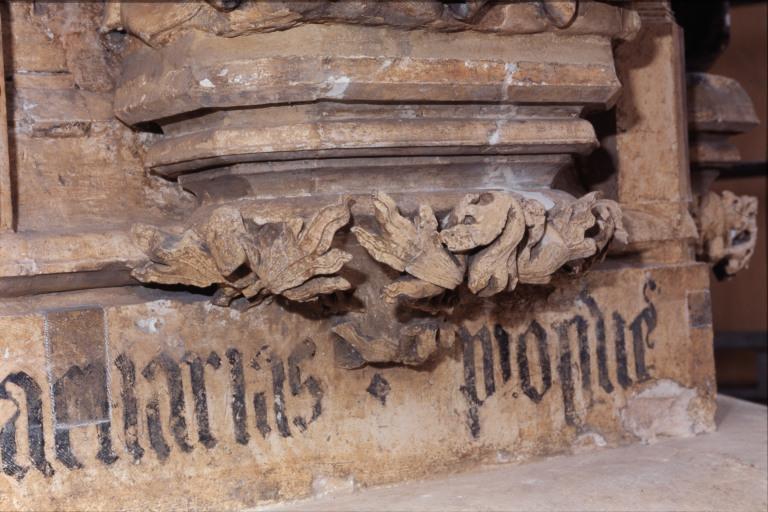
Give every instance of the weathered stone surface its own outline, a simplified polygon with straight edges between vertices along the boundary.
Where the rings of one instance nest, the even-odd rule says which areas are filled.
[[[3,425],[2,508],[120,509],[175,508],[191,502],[200,508],[230,509],[309,494],[321,479],[351,479],[362,486],[433,474],[468,460],[483,460],[503,450],[519,460],[538,454],[566,451],[584,430],[598,433],[610,445],[625,443],[648,431],[625,425],[643,424],[634,402],[641,398],[647,411],[691,399],[699,401],[688,424],[682,415],[675,427],[653,429],[657,436],[711,429],[714,391],[709,324],[679,322],[691,305],[690,294],[707,293],[706,266],[696,265],[597,271],[585,277],[558,283],[554,291],[502,306],[459,311],[452,326],[456,341],[425,372],[396,367],[337,370],[330,319],[315,318],[265,303],[242,314],[181,295],[145,302],[136,297],[112,304],[109,294],[40,299],[24,314],[15,313],[12,305],[3,306],[3,397],[18,408]],[[376,374],[390,385],[385,402],[371,395],[369,388]],[[110,396],[106,416],[97,408],[102,392]],[[89,376],[108,375],[103,386]],[[605,285],[617,281],[624,283],[620,289]],[[60,375],[73,381],[65,386]]]
[[[700,199],[697,211],[697,219],[700,236],[697,255],[701,260],[709,262],[713,267],[716,275],[720,278],[729,277],[747,266],[755,249],[757,233],[757,199],[752,196],[737,196],[727,190],[720,194],[709,192]]]
[[[159,119],[196,109],[322,101],[367,102],[396,101],[401,104],[430,102],[467,102],[612,104],[620,86],[615,74],[611,41],[605,38],[561,38],[546,34],[509,38],[500,46],[496,37],[465,32],[448,34],[343,25],[305,25],[290,29],[291,45],[284,44],[286,32],[271,32],[228,38],[190,32],[157,51],[143,46],[133,49],[124,61],[123,74],[115,98],[116,115],[129,124]],[[184,55],[197,54],[195,61],[186,61]]]
[[[554,456],[522,465],[502,464],[512,455],[500,453],[496,461],[466,473],[353,492],[352,486],[340,487],[330,497],[319,494],[316,499],[266,507],[259,510],[303,512],[383,512],[393,510],[408,512],[462,512],[468,510],[481,510],[497,512],[528,512],[532,510],[564,510],[642,512],[665,510],[725,510],[748,512],[768,508],[768,451],[765,407],[721,395],[718,399],[717,432],[694,438],[666,439],[652,446],[640,445],[602,451],[601,439],[593,433],[584,434],[586,451],[575,457]]]
[[[569,35],[591,34],[619,38],[630,38],[637,30],[639,23],[635,13],[598,2],[587,2],[580,4],[575,0],[556,1],[548,0],[509,3],[490,0],[472,0],[468,2],[444,2],[436,0],[425,0],[394,2],[351,2],[339,3],[327,0],[307,2],[279,1],[252,3],[239,0],[210,0],[208,6],[201,4],[168,3],[159,7],[149,2],[117,2],[106,11],[101,30],[125,29],[150,46],[160,46],[189,30],[198,30],[228,37],[233,37],[256,33],[286,30],[305,23],[359,24],[369,26],[389,26],[405,29],[421,29],[452,32],[467,30],[505,34],[527,34],[545,32],[562,32]]]
[[[501,2],[247,2],[212,0],[208,2],[41,2],[7,5],[8,142],[15,232],[0,237],[0,508],[35,509],[236,509],[320,492],[419,477],[491,458],[528,457],[711,431],[714,393],[707,264],[695,263],[697,221],[719,256],[738,266],[743,258],[726,248],[733,226],[692,207],[679,34],[663,1],[626,4],[561,1]],[[601,176],[584,157],[600,144],[613,149],[613,167]],[[607,137],[599,119],[614,106],[616,131]]]

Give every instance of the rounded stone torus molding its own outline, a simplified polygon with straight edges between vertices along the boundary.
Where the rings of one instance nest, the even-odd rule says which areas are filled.
[[[593,150],[597,144],[593,127],[589,122],[578,117],[579,108],[500,105],[428,105],[404,104],[370,105],[322,102],[300,105],[263,107],[256,109],[221,110],[163,123],[164,136],[149,147],[144,164],[155,173],[170,178],[201,170],[243,163],[325,159],[368,159],[371,165],[376,157],[439,156],[455,159],[458,155],[563,154],[585,154]]]
[[[144,283],[178,284],[201,288],[216,287],[213,304],[246,308],[278,296],[290,303],[325,301],[330,309],[337,341],[338,365],[349,368],[371,363],[423,364],[439,349],[438,332],[458,301],[474,302],[515,290],[518,284],[546,285],[557,272],[582,273],[603,256],[612,240],[626,241],[620,208],[614,201],[599,199],[594,192],[577,199],[560,191],[538,196],[523,192],[486,191],[467,195],[439,221],[429,204],[422,205],[413,219],[401,213],[393,198],[381,191],[361,200],[364,213],[351,216],[349,199],[320,209],[307,221],[299,217],[268,219],[257,201],[245,200],[201,209],[186,226],[164,230],[140,224],[133,227],[136,242],[147,255],[147,260],[133,270],[133,276]],[[352,221],[351,234],[337,233]]]

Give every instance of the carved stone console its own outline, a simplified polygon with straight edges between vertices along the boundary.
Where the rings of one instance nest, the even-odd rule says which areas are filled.
[[[722,169],[740,161],[742,156],[728,138],[737,133],[744,132],[757,125],[758,121],[751,101],[739,83],[729,78],[705,73],[690,72],[688,76],[688,104],[691,147],[692,183],[695,197],[694,211],[699,231],[699,240],[697,246],[697,258],[710,263],[716,276],[721,279],[732,276],[747,265],[754,251],[757,237],[757,198],[750,196],[737,196],[727,190],[720,194],[709,190]]]
[[[664,2],[531,1],[265,2],[198,2],[12,5],[10,26],[20,55],[13,71],[18,176],[16,231],[0,235],[0,348],[1,504],[15,507],[173,509],[183,506],[235,509],[308,495],[324,486],[364,486],[418,477],[477,461],[505,461],[712,431],[715,393],[707,265],[696,261],[696,250],[734,269],[743,261],[732,226],[752,234],[750,223],[732,213],[723,224],[719,211],[750,212],[751,203],[729,198],[695,200],[691,193],[679,30]],[[22,35],[43,42],[46,28],[54,35],[45,51],[26,48]],[[610,154],[610,168],[604,174],[589,155]],[[89,65],[102,72],[104,82],[89,81]],[[601,117],[611,118],[616,131],[604,134]]]

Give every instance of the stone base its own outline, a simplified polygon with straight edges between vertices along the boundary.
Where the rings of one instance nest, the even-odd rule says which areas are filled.
[[[712,430],[715,392],[707,266],[693,264],[673,267],[603,268],[581,278],[563,279],[550,292],[528,297],[522,291],[485,308],[453,314],[455,339],[433,360],[419,368],[385,365],[349,370],[338,367],[331,318],[315,317],[308,311],[286,312],[281,305],[267,304],[242,312],[216,307],[192,295],[144,290],[69,293],[3,304],[0,310],[0,353],[3,357],[0,387],[0,439],[3,474],[0,478],[0,508],[76,510],[89,509],[234,509],[305,496],[334,482],[364,487],[426,476],[478,461],[517,461],[536,456]]]
[[[606,510],[637,512],[668,510],[687,511],[722,510],[751,512],[768,508],[768,451],[765,407],[720,395],[717,400],[717,433],[686,439],[668,439],[652,446],[639,445],[581,454],[577,457],[555,457],[520,465],[486,466],[470,472],[406,484],[366,490],[353,494],[341,489],[332,495],[303,502],[273,506],[266,510],[358,512],[402,511],[425,512],[471,511],[528,512],[534,510],[573,510],[602,512]]]

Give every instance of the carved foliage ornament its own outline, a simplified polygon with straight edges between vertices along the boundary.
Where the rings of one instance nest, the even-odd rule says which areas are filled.
[[[173,38],[174,34],[187,29],[198,30],[226,37],[288,29],[306,23],[331,23],[397,27],[410,30],[419,28],[437,31],[473,30],[506,34],[527,34],[563,30],[573,26],[579,17],[594,20],[592,29],[602,33],[600,19],[612,14],[608,5],[606,9],[576,0],[529,0],[525,1],[471,0],[412,0],[356,2],[327,0],[280,0],[258,1],[232,0],[208,0],[204,2],[153,2],[113,1],[106,3],[101,29],[104,33],[113,30],[124,30],[151,46],[162,44]],[[629,37],[638,29],[638,22],[630,10],[621,15],[619,37]],[[590,32],[590,23],[583,23],[579,30]]]
[[[622,225],[620,209],[614,201],[599,199],[597,193],[591,193],[572,201],[558,203],[548,211],[540,202],[516,194],[499,192],[466,195],[446,219],[441,230],[430,206],[422,206],[416,219],[412,221],[402,216],[392,198],[382,192],[374,195],[374,209],[380,232],[375,234],[359,227],[351,228],[359,242],[374,259],[404,273],[403,277],[384,289],[385,300],[428,298],[458,287],[466,278],[469,291],[481,297],[489,297],[501,292],[514,290],[518,283],[547,284],[554,273],[563,268],[573,272],[583,271],[593,262],[603,257],[610,242],[615,238],[626,243],[626,233]]]
[[[218,289],[213,302],[218,305],[229,305],[234,298],[245,298],[252,304],[256,304],[271,296],[279,295],[293,301],[302,302],[312,300],[321,294],[350,289],[350,283],[342,277],[334,276],[351,257],[348,253],[331,247],[335,232],[350,221],[349,205],[344,201],[339,204],[323,208],[305,225],[301,218],[296,218],[283,222],[260,223],[254,219],[244,218],[239,209],[233,206],[223,206],[212,210],[206,220],[175,234],[142,223],[133,227],[134,240],[150,259],[131,273],[138,281],[165,284],[180,284],[204,288],[216,285]]]
[[[359,312],[341,319],[331,328],[338,337],[336,348],[337,364],[345,368],[355,368],[371,363],[393,363],[417,366],[424,363],[440,350],[453,345],[453,329],[444,329],[458,303],[471,307],[470,302],[442,293],[465,285],[471,295],[487,297],[515,289],[518,283],[546,284],[558,270],[581,272],[593,262],[603,257],[609,244],[614,238],[626,242],[620,210],[615,202],[601,199],[594,193],[577,199],[559,193],[548,210],[541,202],[514,193],[485,192],[465,196],[440,224],[430,206],[421,206],[414,219],[403,217],[392,198],[382,192],[373,195],[373,207],[377,228],[375,232],[356,226],[351,229],[361,246],[376,260],[402,273],[401,277],[383,287],[382,294],[391,307],[376,306],[375,310]]]
[[[699,240],[697,250],[697,259],[711,263],[717,278],[723,279],[731,276],[747,266],[755,248],[757,233],[757,198],[750,196],[738,196],[729,191],[725,191],[720,194],[709,192],[701,198],[696,216],[699,232]]]
[[[514,289],[518,283],[545,284],[561,267],[576,273],[586,269],[591,262],[602,257],[612,238],[627,241],[618,206],[614,201],[599,199],[595,192],[578,199],[558,203],[548,211],[539,202],[511,193],[485,192],[480,194],[468,194],[448,216],[441,230],[431,206],[423,205],[414,221],[403,217],[392,198],[383,193],[374,194],[373,205],[380,233],[372,233],[360,227],[351,228],[358,241],[374,259],[404,273],[402,277],[383,289],[385,300],[394,303],[398,298],[425,299],[455,289],[466,280],[470,293],[485,297]],[[348,253],[331,247],[335,233],[350,221],[350,211],[346,201],[323,208],[305,225],[301,218],[263,223],[244,217],[236,206],[221,206],[210,211],[205,220],[177,233],[142,224],[134,225],[133,238],[149,260],[133,270],[132,274],[138,281],[164,284],[180,284],[203,288],[217,286],[214,304],[228,306],[233,299],[243,297],[254,305],[275,294],[299,302],[314,300],[318,295],[351,289],[350,282],[335,274],[352,258]]]

